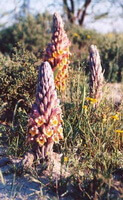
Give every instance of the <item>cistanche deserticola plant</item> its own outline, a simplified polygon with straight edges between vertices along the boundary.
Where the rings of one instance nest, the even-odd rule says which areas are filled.
[[[60,106],[60,102],[57,96],[57,93],[55,87],[53,72],[51,67],[49,63],[48,62],[44,62],[39,68],[38,82],[37,87],[36,96],[36,100],[32,107],[32,112],[31,112],[29,121],[28,126],[29,133],[28,136],[28,140],[33,143],[33,150],[36,149],[36,151],[40,152],[42,157],[44,158],[53,151],[53,145],[54,143],[58,143],[60,139],[63,139],[62,117],[62,111]]]
[[[64,24],[61,17],[58,13],[55,13],[53,16],[53,33],[52,37],[51,42],[46,49],[46,54],[45,52],[44,60],[49,62],[51,65],[54,72],[55,82],[56,88],[60,90],[60,91],[64,91],[64,90],[66,86],[66,82],[68,75],[69,58],[70,54],[69,48],[70,46],[70,42],[64,29]]]
[[[90,97],[95,99],[96,101],[95,100],[95,105],[98,105],[102,98],[102,90],[104,83],[104,75],[103,77],[104,72],[102,70],[101,62],[99,53],[97,48],[96,45],[91,45],[89,50],[90,54],[90,63],[89,61],[90,69]]]

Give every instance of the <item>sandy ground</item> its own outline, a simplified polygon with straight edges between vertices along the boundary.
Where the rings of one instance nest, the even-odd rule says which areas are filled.
[[[6,148],[2,146],[0,146],[0,195],[0,200],[49,200],[59,200],[57,199],[64,200],[69,200],[69,199],[73,200],[71,196],[69,194],[69,196],[64,198],[64,197],[59,198],[59,194],[48,187],[50,180],[48,177],[52,177],[50,176],[52,175],[54,182],[58,182],[60,172],[60,168],[61,166],[59,161],[58,158],[54,157],[54,165],[53,170],[49,169],[39,176],[37,176],[36,172],[32,173],[33,174],[28,173],[24,173],[20,175],[21,174],[11,172],[11,168],[12,168],[21,160],[17,159],[11,159],[13,163],[9,163],[9,158],[6,157]],[[66,173],[63,169],[63,173],[65,174]],[[55,172],[59,171],[59,174]]]
[[[113,103],[111,104],[117,104],[123,102],[123,84],[119,83],[115,83],[111,84],[112,83],[107,83],[104,88],[104,97],[106,97],[106,99],[110,101],[111,102]]]

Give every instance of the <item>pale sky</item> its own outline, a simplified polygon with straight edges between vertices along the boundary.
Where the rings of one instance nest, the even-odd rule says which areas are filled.
[[[116,5],[111,7],[110,8],[110,4],[105,0],[100,0],[100,3],[96,4],[96,5],[92,11],[91,5],[87,11],[89,15],[87,16],[86,17],[86,21],[85,19],[84,26],[87,28],[94,29],[98,31],[99,32],[105,33],[113,31],[118,32],[123,32],[123,18],[118,18],[119,14],[122,14],[123,16],[123,10]],[[56,11],[61,13],[62,15],[62,5],[61,7],[62,0],[30,0],[30,9],[33,14],[37,13],[41,13],[45,11],[46,10],[53,14]],[[20,4],[20,0],[1,0],[0,5],[0,16],[4,13],[12,10],[15,9],[15,4],[16,6],[16,12],[18,12],[18,8]],[[110,10],[111,10],[111,14],[110,14],[108,19],[106,18],[100,20],[96,20],[96,22],[93,17],[95,15],[92,13],[96,13],[96,15],[109,11]],[[8,24],[12,24],[14,22],[12,21],[13,19],[11,14],[9,17],[7,16],[0,18],[0,23],[8,22]]]

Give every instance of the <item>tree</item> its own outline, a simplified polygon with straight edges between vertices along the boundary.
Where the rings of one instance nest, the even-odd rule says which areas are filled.
[[[75,6],[75,1],[73,0],[69,0],[69,2],[68,4],[68,0],[63,0],[63,4],[66,11],[67,11],[67,15],[68,19],[71,23],[75,23],[76,19],[78,23],[78,24],[82,26],[85,18],[87,9],[90,4],[92,0],[84,0],[83,3],[82,7],[80,9],[79,7],[76,13]]]
[[[86,16],[90,15],[91,16],[90,18],[92,22],[96,20],[105,19],[103,18],[109,17],[110,21],[113,20],[113,21],[119,18],[123,17],[123,1],[121,0],[116,0],[118,1],[112,0],[101,0],[103,1],[97,0],[62,0],[63,5],[62,3],[63,8],[67,15],[67,17],[70,23],[76,23],[80,25],[81,26],[83,26]],[[117,9],[117,11],[114,15],[114,10],[115,12]]]

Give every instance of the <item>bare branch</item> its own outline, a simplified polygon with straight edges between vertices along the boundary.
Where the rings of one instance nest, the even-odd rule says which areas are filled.
[[[68,1],[67,0],[63,0],[63,3],[65,8],[67,12],[67,16],[70,22],[73,23],[74,23],[75,19],[74,16],[75,8],[74,4],[74,0],[70,0],[70,8],[68,5]]]
[[[81,17],[79,20],[79,25],[83,25],[83,24],[86,14],[87,9],[90,4],[92,0],[85,0],[85,2],[83,6],[83,10],[82,8],[79,13],[80,16],[80,12],[82,12]]]

